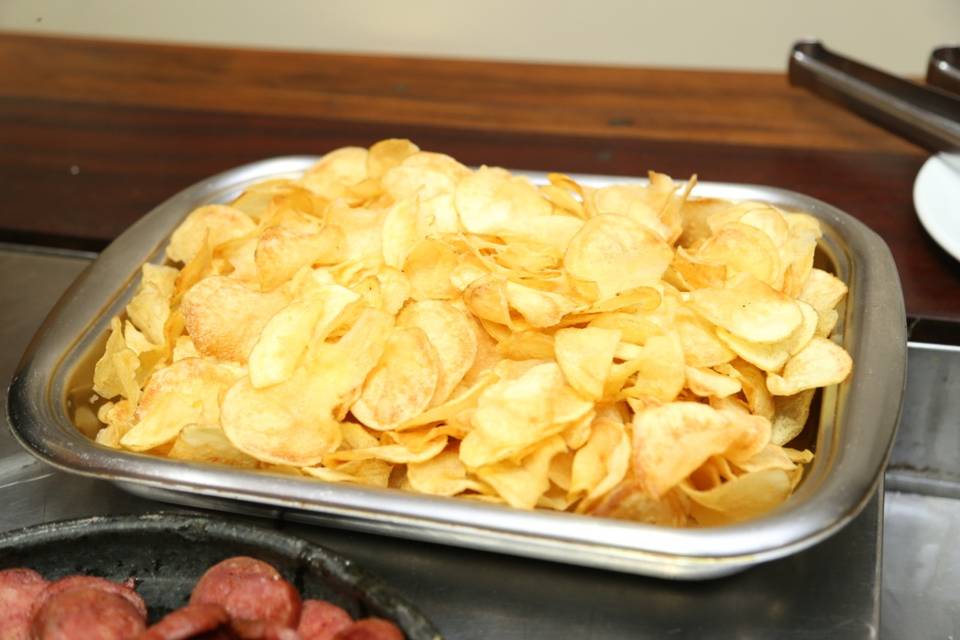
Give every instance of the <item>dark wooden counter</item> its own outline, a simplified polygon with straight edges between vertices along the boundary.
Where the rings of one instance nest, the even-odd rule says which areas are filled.
[[[789,86],[783,75],[497,63],[169,46],[0,34],[0,240],[99,248],[159,201],[201,178],[248,161],[281,154],[318,153],[347,144],[365,144],[389,136],[413,138],[421,147],[446,152],[467,163],[498,164],[513,168],[632,175],[655,169],[682,177],[695,172],[704,180],[762,183],[797,190],[828,201],[866,222],[890,243],[900,270],[910,316],[960,320],[960,264],[936,246],[918,223],[911,200],[912,182],[925,157],[922,151],[877,128]]]

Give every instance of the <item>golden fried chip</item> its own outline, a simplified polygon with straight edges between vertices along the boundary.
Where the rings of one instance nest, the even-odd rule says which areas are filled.
[[[138,402],[140,395],[140,387],[137,383],[136,373],[140,363],[137,353],[127,347],[124,340],[121,321],[114,317],[111,321],[111,332],[106,344],[104,353],[95,365],[93,384],[93,390],[103,398],[112,398],[119,395],[129,399],[134,405]]]
[[[380,311],[367,309],[339,342],[316,345],[308,353],[303,364],[289,380],[263,389],[255,389],[247,378],[243,378],[228,390],[222,401],[221,424],[225,434],[238,449],[264,462],[302,466],[311,466],[321,463],[324,455],[337,449],[342,439],[341,427],[333,415],[334,408],[349,394],[361,385],[384,351],[393,325],[392,317]]]
[[[392,334],[379,362],[366,379],[361,394],[351,407],[352,414],[367,427],[378,430],[392,429],[423,412],[430,404],[434,396],[442,369],[436,350],[423,330],[415,326],[396,329]]]
[[[346,288],[336,285],[318,285],[316,289],[303,298],[294,301],[275,314],[265,325],[249,356],[250,381],[253,387],[262,388],[288,380],[293,375],[295,367],[311,340],[321,342],[327,337],[346,308],[358,299],[358,295]]]
[[[755,278],[747,277],[729,288],[719,289],[713,288],[695,290],[689,294],[691,306],[707,320],[737,336],[757,342],[775,342],[786,339],[803,322],[803,316],[796,302]]]
[[[409,157],[419,152],[419,148],[409,140],[401,139],[387,139],[378,142],[371,146],[367,155],[367,177],[371,179],[380,179],[390,170],[404,162]]]
[[[681,489],[692,501],[691,513],[700,525],[717,525],[742,521],[769,511],[786,500],[792,488],[788,474],[780,469],[772,468],[747,474],[706,491],[697,490],[687,483],[680,484]]]
[[[848,353],[840,346],[826,338],[814,337],[806,346],[786,363],[781,375],[771,374],[767,377],[766,386],[774,396],[790,396],[806,389],[822,387],[840,383],[851,373],[852,361]]]
[[[562,431],[570,423],[587,414],[593,405],[565,384],[562,372],[555,362],[539,364],[535,363],[516,378],[501,380],[485,390],[481,395],[471,421],[473,428],[461,442],[460,458],[470,469],[493,463],[514,455],[534,444]]]
[[[309,169],[300,180],[300,184],[328,200],[333,200],[347,196],[349,188],[360,183],[368,178],[367,167],[368,150],[357,147],[344,147],[329,153],[322,157],[314,166]]]
[[[436,456],[423,462],[407,464],[407,478],[412,489],[423,493],[444,496],[451,496],[468,491],[483,491],[483,484],[468,477],[466,468],[455,451],[444,451]]]
[[[807,419],[810,415],[810,405],[813,401],[814,389],[807,389],[795,395],[789,396],[777,396],[773,401],[774,405],[773,426],[770,442],[777,445],[783,446],[798,436],[803,430],[807,423]]]
[[[686,386],[695,394],[702,397],[714,397],[723,398],[740,392],[742,388],[740,381],[730,376],[718,373],[710,369],[686,366],[685,370],[686,378]]]
[[[620,331],[593,327],[580,329],[572,328],[558,330],[555,335],[555,357],[569,385],[586,397],[597,401],[603,396],[605,383],[610,373],[613,362],[613,358],[621,337]]]
[[[472,321],[468,314],[449,303],[435,300],[426,300],[408,305],[397,318],[399,326],[421,328],[434,348],[438,360],[439,368],[435,391],[429,406],[435,406],[445,402],[473,365],[477,354],[477,340]]]
[[[145,451],[170,442],[178,436],[182,428],[189,424],[218,424],[220,419],[220,399],[224,392],[243,374],[243,370],[233,365],[213,363],[202,359],[184,359],[155,372],[147,382],[134,416],[134,424],[121,438],[120,443],[123,447],[136,451]]]
[[[266,293],[255,291],[242,284],[223,276],[212,276],[202,280],[185,293],[181,305],[186,329],[198,350],[205,356],[242,363],[246,361],[263,328],[276,312],[288,303],[287,297],[277,291]]]
[[[796,302],[802,313],[802,322],[787,338],[779,342],[767,343],[753,342],[735,335],[722,328],[717,328],[717,334],[725,344],[741,358],[767,372],[776,372],[780,370],[791,356],[795,354],[805,347],[814,336],[818,326],[820,315],[808,304],[801,301]]]
[[[223,205],[206,205],[198,208],[191,212],[173,233],[166,249],[166,255],[171,261],[186,263],[193,259],[200,250],[206,238],[212,248],[232,240],[246,236],[254,232],[256,225],[248,215],[239,209]]]
[[[576,279],[597,283],[601,299],[609,298],[619,292],[657,283],[673,258],[673,252],[663,239],[648,228],[624,216],[605,214],[589,219],[571,240],[564,256],[563,265],[567,272]]]
[[[708,264],[723,265],[726,271],[731,270],[749,274],[758,280],[772,286],[777,286],[781,271],[780,258],[777,247],[766,233],[750,225],[733,222],[723,226],[697,248],[695,256]]]
[[[183,427],[174,442],[167,455],[173,459],[203,462],[243,468],[253,468],[257,466],[257,460],[240,451],[227,439],[219,425],[207,425],[191,424]]]
[[[503,461],[481,467],[475,471],[478,478],[489,485],[512,506],[521,508],[532,509],[549,487],[549,476],[550,464],[554,456],[566,451],[566,446],[562,438],[554,436],[545,440],[532,452],[519,462]]]
[[[408,255],[404,264],[403,271],[409,279],[411,287],[411,295],[415,300],[436,299],[440,300],[458,298],[458,291],[450,278],[460,262],[457,253],[446,244],[434,239],[428,238],[419,242]]]
[[[707,405],[689,402],[675,402],[651,407],[634,415],[633,464],[640,474],[640,478],[650,495],[656,497],[661,496],[679,483],[711,456],[724,453],[743,434],[739,429],[733,428],[726,416]]]
[[[571,476],[568,491],[571,495],[583,494],[586,501],[590,502],[603,495],[618,485],[625,476],[629,468],[631,444],[623,424],[608,417],[600,416],[592,422],[589,440],[575,453],[572,463]]]

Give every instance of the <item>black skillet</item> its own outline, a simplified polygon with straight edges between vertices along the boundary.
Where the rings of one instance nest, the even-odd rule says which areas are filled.
[[[295,537],[267,529],[212,518],[159,513],[133,516],[95,517],[50,523],[0,534],[0,568],[30,567],[49,579],[76,574],[95,575],[118,581],[133,577],[137,582],[137,590],[147,603],[151,622],[186,603],[194,585],[207,568],[228,557],[239,555],[252,556],[270,563],[298,588],[303,597],[325,599],[344,608],[356,619],[373,616],[387,618],[399,626],[409,640],[440,640],[440,634],[426,618],[399,595],[347,559],[324,548]]]

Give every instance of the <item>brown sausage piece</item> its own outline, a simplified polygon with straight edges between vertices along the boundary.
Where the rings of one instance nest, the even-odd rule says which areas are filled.
[[[278,573],[274,567],[262,561],[247,557],[240,556],[225,560],[210,568],[201,578],[192,592],[190,603],[212,603],[221,605],[233,620],[261,620],[292,628],[296,627],[300,616],[301,602],[299,594],[295,588]]]
[[[32,607],[35,600],[46,587],[48,583],[39,573],[30,569],[20,568],[0,570],[0,640],[28,640],[29,636]]]
[[[393,623],[383,619],[377,618],[368,618],[366,619],[357,621],[334,636],[334,640],[404,640],[404,634]]]
[[[297,630],[304,640],[331,640],[340,631],[350,626],[353,622],[352,617],[343,609],[331,603],[321,600],[308,599],[303,601],[300,620]]]
[[[206,632],[213,631],[229,621],[229,617],[225,609],[219,605],[210,603],[200,604],[190,604],[169,614],[152,626],[141,636],[138,640],[185,640]]]
[[[64,591],[80,588],[87,589],[96,589],[104,592],[123,597],[137,610],[144,622],[147,617],[147,608],[143,600],[132,588],[133,583],[130,579],[124,583],[116,583],[99,577],[76,575],[66,577],[48,584],[44,590],[35,601],[32,610],[34,614],[43,606],[48,599]]]
[[[78,587],[61,591],[49,597],[36,613],[31,624],[31,639],[36,640],[135,640],[144,630],[146,625],[143,617],[133,604],[123,596],[96,588]]]

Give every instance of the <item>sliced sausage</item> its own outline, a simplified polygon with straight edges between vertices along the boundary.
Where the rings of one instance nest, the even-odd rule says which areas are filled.
[[[208,603],[189,604],[172,612],[151,627],[138,640],[185,640],[216,629],[229,621],[229,617],[225,609],[218,604]]]
[[[285,625],[261,620],[232,620],[228,628],[238,640],[303,640],[297,631]]]
[[[128,601],[139,613],[144,621],[147,617],[147,608],[142,598],[133,589],[133,580],[128,580],[123,583],[116,583],[103,578],[90,576],[75,575],[66,577],[50,583],[46,587],[35,601],[32,609],[34,613],[40,609],[48,599],[64,591],[80,588],[89,589],[95,589],[122,597]]]
[[[143,616],[126,597],[97,588],[77,587],[61,591],[49,597],[36,613],[31,623],[31,639],[36,640],[135,640],[146,628]]]
[[[302,602],[300,621],[297,630],[304,640],[331,640],[340,631],[350,626],[353,622],[352,616],[343,609],[331,603],[321,600],[308,599]]]
[[[233,620],[261,620],[292,628],[296,627],[300,616],[301,600],[298,591],[269,564],[252,558],[241,556],[225,560],[210,568],[201,578],[192,592],[190,603],[212,603],[221,605]]]
[[[34,601],[43,591],[48,583],[39,573],[30,569],[18,568],[0,571],[0,640],[29,640],[31,614]]]
[[[389,621],[379,618],[369,618],[357,621],[345,629],[339,632],[334,636],[334,640],[404,640],[404,635],[396,625]]]

